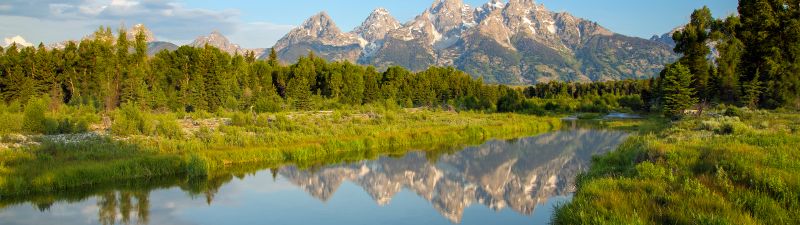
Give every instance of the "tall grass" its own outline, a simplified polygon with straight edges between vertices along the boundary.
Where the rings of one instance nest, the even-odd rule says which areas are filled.
[[[425,110],[402,111],[368,106],[362,109],[326,112],[262,113],[222,112],[210,113],[203,112],[184,114],[173,113],[151,114],[124,107],[113,114],[114,122],[111,128],[112,136],[100,136],[80,137],[79,141],[69,142],[41,137],[41,145],[20,149],[0,151],[0,197],[66,190],[123,179],[156,177],[170,175],[201,177],[224,173],[230,168],[253,163],[276,165],[287,163],[306,165],[354,160],[411,150],[434,150],[444,147],[479,143],[491,138],[509,138],[536,134],[560,127],[560,120],[554,117],[541,117],[512,114],[488,114],[472,112],[448,112]],[[178,119],[191,126],[187,128],[178,124]]]
[[[553,222],[558,224],[800,224],[800,150],[800,137],[796,128],[800,123],[800,115],[795,112],[788,113],[740,110],[736,113],[718,113],[727,116],[688,118],[652,132],[630,138],[614,152],[595,159],[592,169],[578,178],[578,190],[572,202],[561,206],[556,210]]]

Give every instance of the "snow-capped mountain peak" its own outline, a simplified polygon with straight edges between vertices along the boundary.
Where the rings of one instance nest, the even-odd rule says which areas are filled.
[[[420,70],[433,66],[454,66],[476,76],[483,76],[486,82],[513,83],[530,83],[563,80],[583,81],[649,77],[657,73],[664,64],[676,56],[670,49],[651,41],[615,34],[594,22],[575,17],[567,13],[554,13],[532,0],[490,0],[475,10],[461,0],[434,0],[430,7],[410,21],[400,24],[385,8],[374,9],[362,24],[349,33],[342,33],[324,11],[310,18],[279,41],[274,47],[283,61],[291,62],[311,51],[329,60],[344,60],[386,68],[390,66],[402,66],[412,70]]]
[[[373,11],[361,25],[355,28],[352,32],[357,35],[369,42],[373,42],[384,38],[387,33],[392,30],[399,28],[401,25],[389,12],[389,11],[383,8],[378,8]]]

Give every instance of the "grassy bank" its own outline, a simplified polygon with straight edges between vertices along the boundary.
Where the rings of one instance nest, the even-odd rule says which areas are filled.
[[[729,116],[689,118],[676,122],[660,122],[653,119],[638,136],[631,137],[615,152],[596,158],[590,171],[579,177],[578,190],[571,203],[562,206],[557,209],[553,222],[558,224],[800,224],[800,149],[800,115],[795,112],[778,112],[733,110],[721,113]]]
[[[354,160],[413,149],[431,150],[445,147],[479,143],[490,138],[510,138],[546,132],[560,127],[560,119],[553,117],[541,117],[512,114],[495,114],[417,110],[396,110],[364,109],[329,112],[309,112],[250,114],[245,113],[187,114],[172,113],[152,114],[133,111],[127,113],[124,109],[112,115],[115,122],[110,126],[111,135],[72,135],[42,136],[34,139],[42,144],[0,151],[0,197],[59,191],[127,179],[177,175],[193,177],[226,173],[227,168],[246,163],[275,164],[292,163],[306,165]]]

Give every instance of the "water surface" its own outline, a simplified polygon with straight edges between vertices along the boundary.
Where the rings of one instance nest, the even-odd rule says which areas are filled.
[[[412,152],[402,155],[382,156],[375,159],[303,168],[292,166],[262,170],[243,170],[212,178],[191,179],[179,177],[172,177],[107,184],[67,193],[0,199],[0,224],[340,224],[344,225],[367,224],[543,224],[549,221],[554,205],[571,200],[576,175],[587,169],[592,155],[603,154],[616,148],[628,135],[624,132],[598,129],[570,129],[527,138],[503,141],[495,140],[477,146],[454,150],[449,153]]]

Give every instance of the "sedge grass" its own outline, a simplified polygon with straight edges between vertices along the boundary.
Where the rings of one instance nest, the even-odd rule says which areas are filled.
[[[646,132],[630,138],[615,151],[595,159],[590,170],[578,177],[578,190],[571,202],[557,208],[552,221],[557,224],[800,224],[800,150],[800,136],[795,128],[800,124],[800,114],[780,112],[750,111],[738,118],[720,117],[687,118],[673,123],[665,121],[660,125],[652,125],[656,132]]]
[[[0,198],[62,191],[128,179],[147,179],[164,176],[214,177],[240,165],[253,164],[277,165],[291,163],[305,166],[326,163],[362,159],[384,154],[400,153],[410,150],[433,150],[448,146],[480,143],[491,138],[512,138],[531,135],[560,128],[560,120],[555,117],[541,117],[513,114],[489,114],[470,112],[459,113],[423,110],[414,112],[396,111],[363,112],[359,111],[338,112],[331,115],[320,115],[316,113],[285,113],[254,115],[244,115],[250,123],[238,123],[222,124],[216,127],[205,127],[179,135],[158,135],[164,133],[176,133],[168,130],[148,129],[147,135],[140,135],[142,130],[112,137],[98,136],[71,143],[56,142],[41,138],[42,145],[16,149],[0,151]],[[136,116],[154,121],[154,125],[137,127],[160,127],[159,122],[171,118],[176,119],[193,115],[180,115],[172,114],[152,115],[147,114]]]

